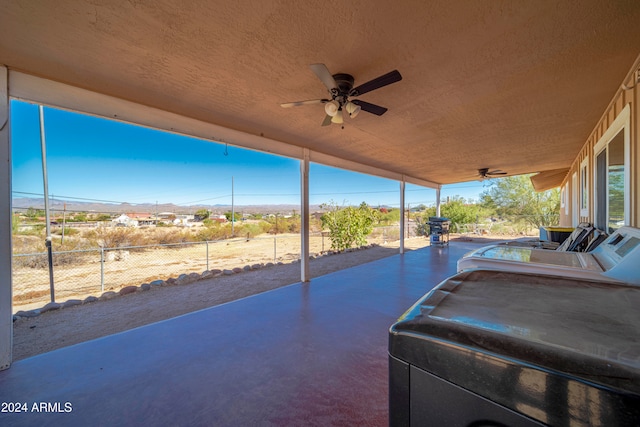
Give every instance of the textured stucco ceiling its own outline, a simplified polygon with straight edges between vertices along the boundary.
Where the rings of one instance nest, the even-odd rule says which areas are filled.
[[[516,174],[568,168],[611,100],[640,51],[640,3],[636,0],[527,1],[290,1],[132,0],[128,1],[96,0],[3,0],[0,5],[0,63],[15,70],[146,105],[413,177],[441,184],[474,180],[479,168],[499,169]],[[351,73],[359,84],[397,68],[404,80],[360,97],[364,100],[390,109],[383,117],[363,113],[343,126],[320,127],[325,114],[322,104],[283,109],[279,103],[327,97],[327,90],[308,67],[313,63],[324,63],[334,73]]]

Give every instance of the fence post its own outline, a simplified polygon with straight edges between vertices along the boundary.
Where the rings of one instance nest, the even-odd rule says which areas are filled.
[[[45,242],[47,248],[48,258],[48,264],[50,284],[50,298],[52,303],[55,302],[54,280],[53,261],[52,244],[50,236],[48,236]]]
[[[209,251],[208,240],[205,241],[206,245],[206,271],[209,271]]]
[[[100,250],[100,256],[101,274],[101,292],[104,293],[104,249],[101,245]]]

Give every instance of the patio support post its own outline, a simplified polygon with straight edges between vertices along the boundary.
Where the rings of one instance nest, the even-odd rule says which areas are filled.
[[[301,196],[301,280],[302,282],[306,282],[310,281],[309,268],[309,230],[310,226],[309,197],[309,149],[303,149],[303,158],[300,162]]]
[[[12,360],[12,276],[11,265],[12,255],[11,251],[12,243],[12,209],[11,186],[11,154],[10,145],[9,112],[8,69],[0,65],[0,206],[3,206],[0,210],[0,371],[10,367]]]
[[[52,303],[55,302],[54,277],[53,267],[52,248],[50,224],[50,214],[48,188],[48,176],[46,158],[47,160],[46,151],[45,126],[44,119],[44,112],[43,105],[39,105],[39,118],[40,132],[41,152],[42,166],[43,182],[44,202],[46,226],[46,234],[45,245],[47,249],[49,274],[50,294],[50,299]]]
[[[441,186],[438,186],[436,190],[436,216],[439,217],[441,216]]]
[[[404,255],[404,247],[405,225],[405,184],[404,177],[400,183],[400,244],[399,253]]]

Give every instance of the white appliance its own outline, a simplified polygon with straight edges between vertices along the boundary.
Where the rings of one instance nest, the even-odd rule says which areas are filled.
[[[492,245],[483,247],[466,254],[458,261],[457,266],[459,272],[476,268],[561,276],[621,282],[640,286],[640,229],[631,227],[621,227],[591,252],[565,252],[533,248],[504,245]]]

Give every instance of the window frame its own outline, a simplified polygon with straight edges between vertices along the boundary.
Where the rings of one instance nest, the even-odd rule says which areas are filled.
[[[580,172],[579,176],[580,184],[580,192],[579,199],[580,206],[579,208],[580,212],[580,216],[585,217],[589,217],[589,172],[588,168],[589,166],[589,155],[580,163]]]
[[[598,156],[606,150],[606,160],[608,165],[609,159],[608,146],[621,131],[623,135],[624,151],[624,225],[629,225],[631,216],[630,168],[630,106],[628,103],[621,111],[594,146],[593,150],[592,169],[592,178],[594,183],[593,190],[593,200],[594,224],[600,224],[602,223],[607,224],[607,231],[608,233],[609,211],[609,189],[608,172],[605,176],[605,195],[599,194],[598,184],[598,171],[597,162]],[[604,200],[606,204],[604,211],[605,218],[603,222],[598,216],[600,200]]]

